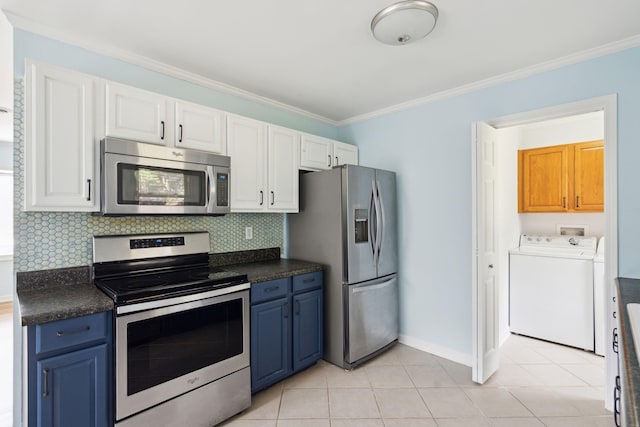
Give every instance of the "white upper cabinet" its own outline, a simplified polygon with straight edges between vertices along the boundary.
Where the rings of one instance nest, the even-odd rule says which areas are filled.
[[[234,115],[227,115],[227,144],[228,154],[231,159],[231,172],[230,183],[231,191],[230,206],[232,212],[240,212],[263,211],[267,205],[266,185],[267,124],[262,122]]]
[[[349,164],[358,165],[358,150],[357,146],[336,141],[333,141],[333,156],[334,166]]]
[[[191,103],[176,100],[175,105],[175,147],[194,149],[226,155],[225,126],[225,113],[222,111]]]
[[[166,145],[168,136],[172,134],[170,127],[171,122],[167,116],[169,109],[167,108],[168,98],[158,94],[111,82],[106,82],[106,111],[105,134],[109,136],[129,139],[162,145]]]
[[[332,154],[333,150],[332,141],[326,138],[307,134],[302,134],[301,145],[301,153],[300,166],[303,168],[316,170],[329,169],[333,166],[332,159]]]
[[[298,212],[299,208],[299,193],[298,189],[299,181],[298,168],[299,150],[299,133],[289,129],[270,125],[268,136],[268,183],[269,191],[268,210],[272,211],[291,212]]]
[[[331,169],[332,167],[344,164],[358,164],[358,149],[356,146],[309,134],[302,134],[300,165],[301,169],[316,170]]]
[[[97,139],[94,143],[95,96],[98,80],[90,76],[45,64],[27,61],[25,99],[26,124],[25,129],[25,211],[96,211],[99,207],[99,184],[96,179],[94,164],[97,156]]]
[[[227,115],[227,142],[228,154],[231,158],[231,212],[298,212],[298,183],[299,133],[289,129],[268,125],[262,122],[234,115]]]

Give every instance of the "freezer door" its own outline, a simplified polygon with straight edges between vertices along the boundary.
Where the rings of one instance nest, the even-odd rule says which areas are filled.
[[[376,238],[378,242],[377,273],[378,277],[385,276],[397,272],[397,228],[396,205],[396,173],[377,169],[376,174],[376,180],[377,196],[379,201],[377,205],[380,212],[377,215],[380,222],[380,233]]]
[[[374,198],[375,178],[375,169],[348,165],[342,169],[343,221],[343,229],[347,232],[343,235],[344,243],[344,283],[357,283],[376,278],[377,274],[374,241],[375,232],[372,228],[375,222],[374,214],[375,210]]]
[[[347,331],[345,357],[347,363],[354,363],[387,345],[398,338],[398,286],[396,274],[391,276],[355,285],[344,285],[348,321],[346,327]]]

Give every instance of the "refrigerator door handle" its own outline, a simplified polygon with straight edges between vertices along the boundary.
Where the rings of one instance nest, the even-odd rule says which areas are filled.
[[[375,185],[372,181],[372,188],[370,197],[369,210],[368,226],[369,230],[369,241],[371,246],[372,254],[375,261],[376,255],[376,246],[377,248],[376,239],[374,226],[375,216]]]
[[[380,195],[379,190],[379,186],[377,182],[375,182],[374,193],[375,191],[375,196],[376,226],[376,240],[375,259],[376,263],[378,265],[380,257],[382,240],[383,226],[382,208]]]

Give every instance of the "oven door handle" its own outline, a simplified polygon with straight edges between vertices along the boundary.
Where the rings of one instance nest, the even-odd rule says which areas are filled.
[[[217,297],[221,297],[249,289],[250,287],[250,282],[240,284],[227,287],[199,293],[163,299],[120,306],[116,307],[116,315],[139,313],[143,317],[152,317],[150,310],[161,310],[165,313],[155,313],[158,315],[200,307],[215,303],[211,298]]]

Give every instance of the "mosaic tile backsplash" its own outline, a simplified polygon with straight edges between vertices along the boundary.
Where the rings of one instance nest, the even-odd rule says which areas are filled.
[[[194,216],[184,217],[171,216],[165,217],[102,217],[80,212],[26,212],[22,210],[24,198],[24,182],[23,178],[24,162],[23,146],[24,136],[24,84],[22,80],[16,80],[14,90],[14,184],[15,188],[14,205],[14,271],[27,271],[87,265],[92,262],[92,236],[110,234],[158,233],[195,231],[208,231],[210,235],[212,252],[226,252],[283,246],[283,228],[284,214],[230,214],[220,217]],[[253,226],[253,239],[245,240],[244,230],[246,226]]]

